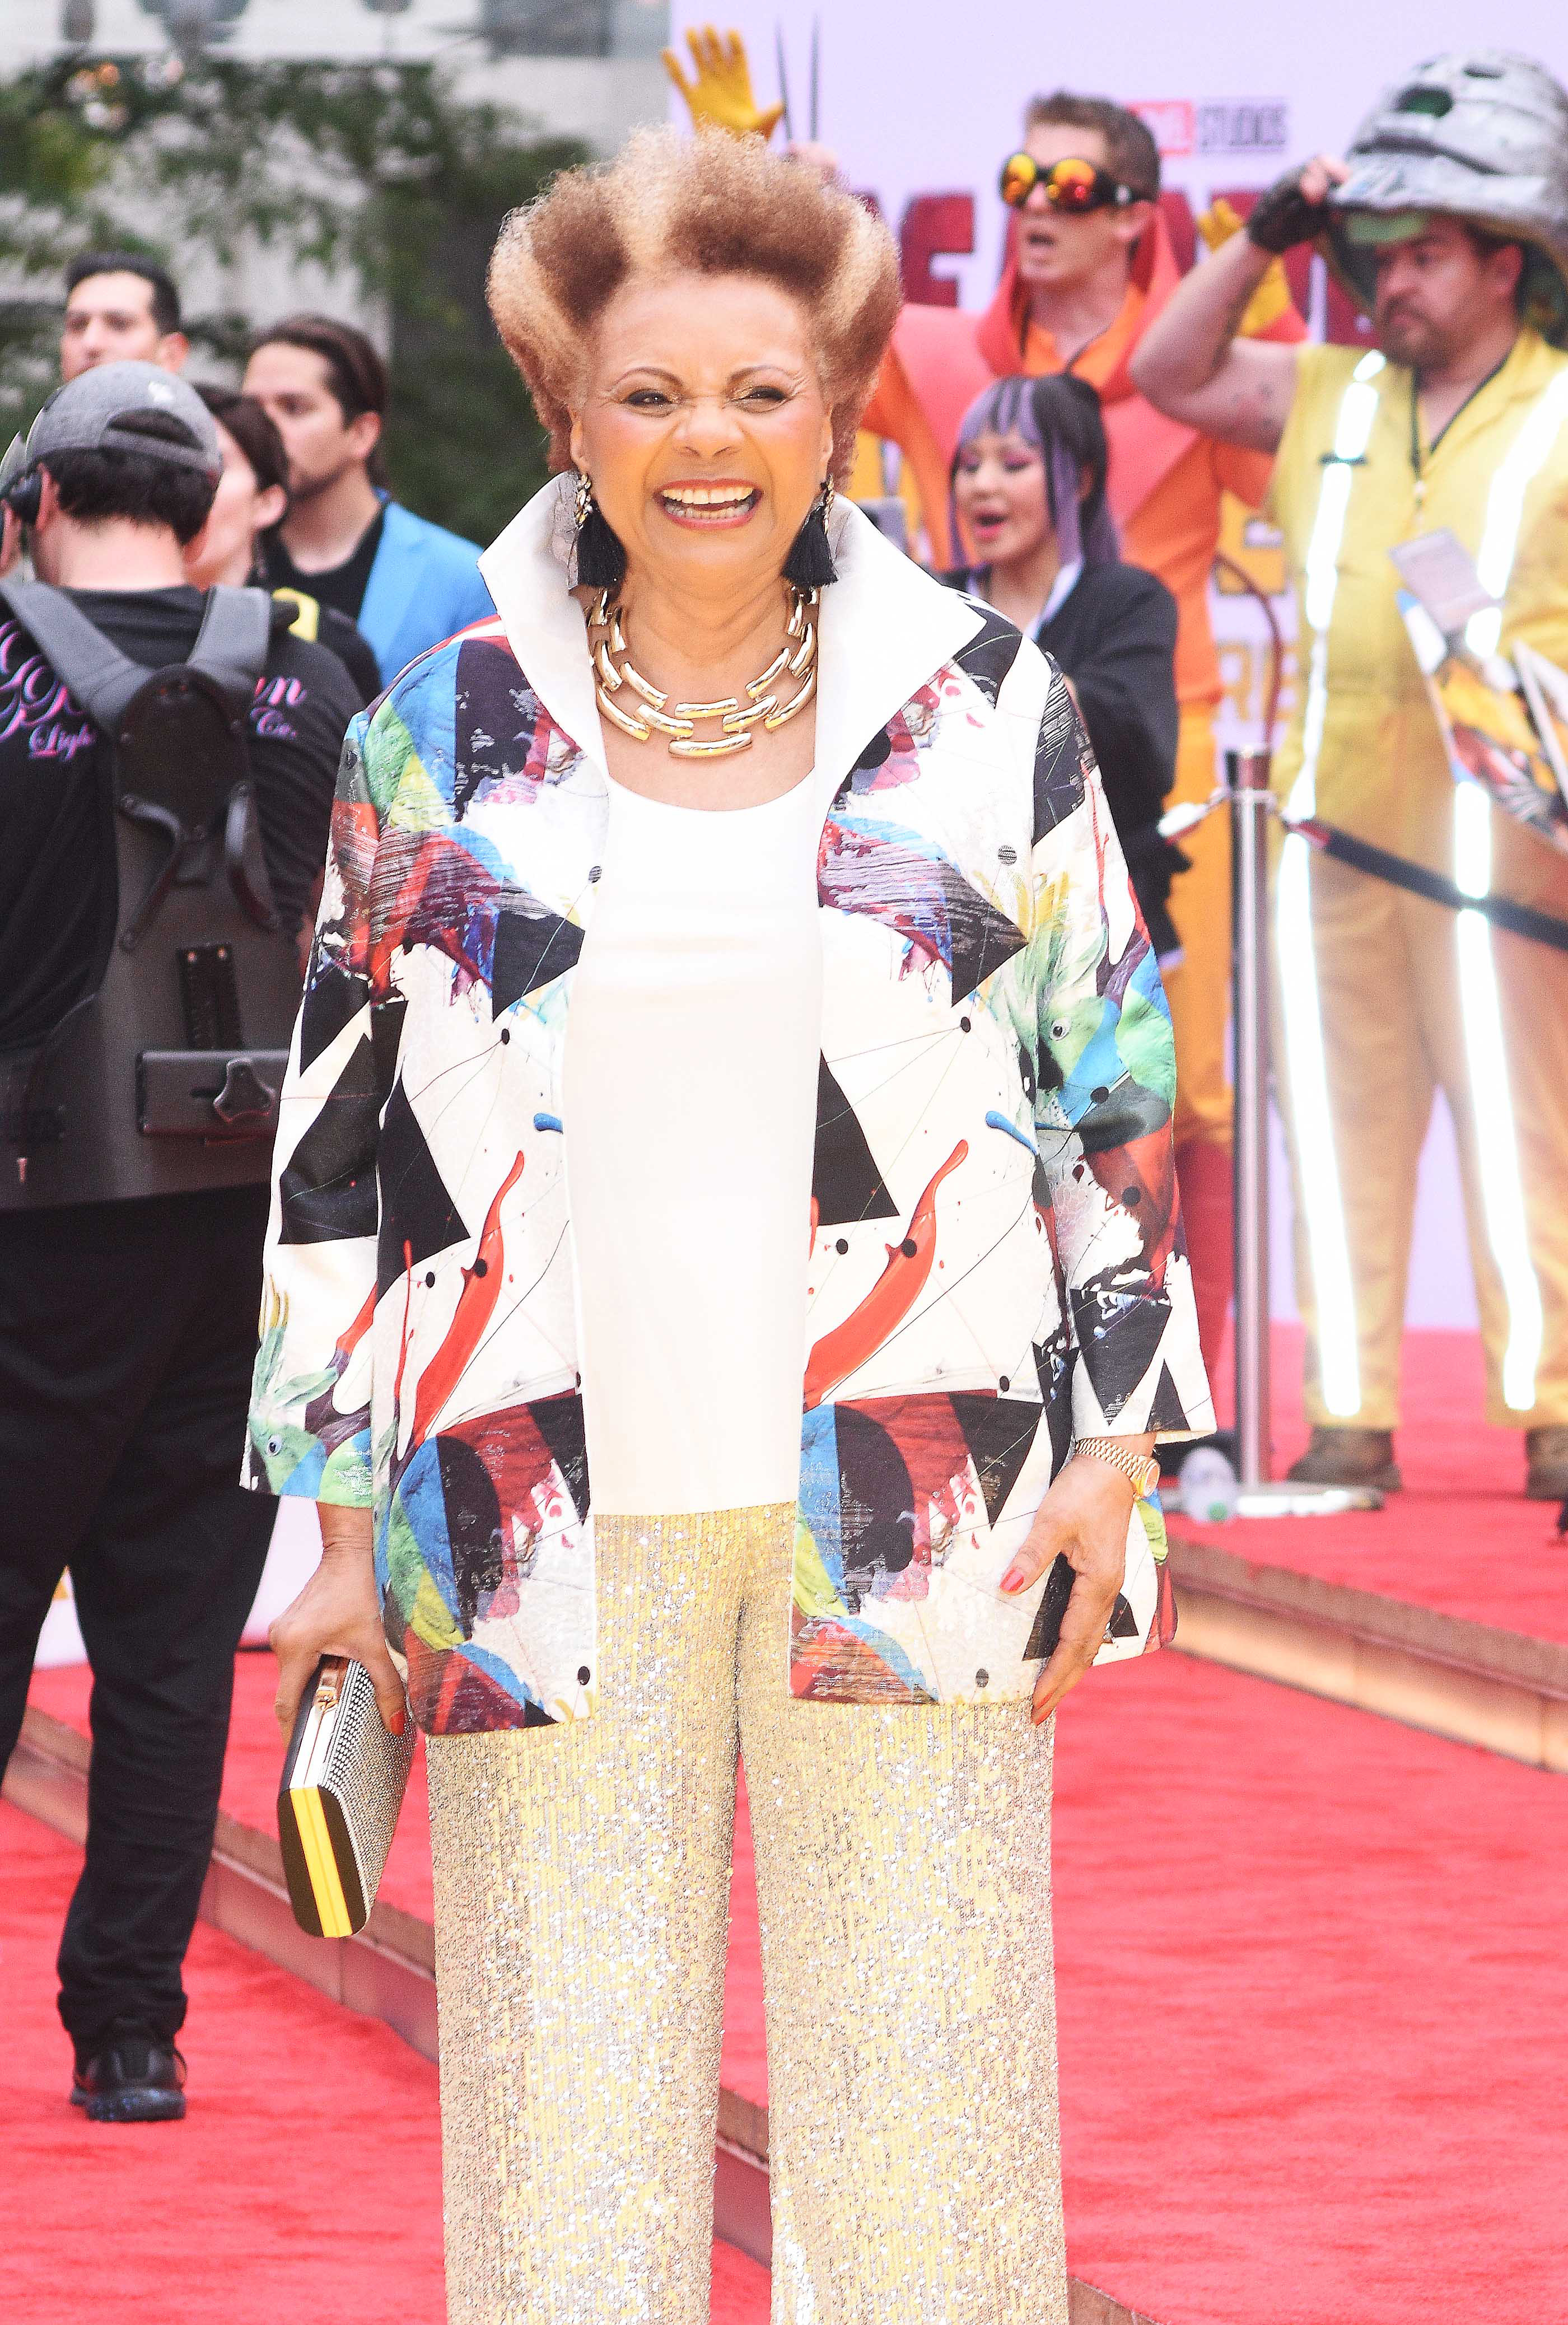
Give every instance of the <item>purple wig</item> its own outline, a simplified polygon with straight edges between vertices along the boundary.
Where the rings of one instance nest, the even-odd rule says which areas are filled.
[[[1069,373],[1035,377],[1015,374],[994,381],[967,409],[960,427],[952,472],[956,476],[959,451],[982,433],[1013,434],[1039,449],[1044,465],[1048,507],[1063,567],[1081,559],[1086,567],[1118,561],[1119,545],[1106,498],[1108,449],[1099,398],[1091,385]],[[955,546],[960,542],[955,506],[950,513]]]

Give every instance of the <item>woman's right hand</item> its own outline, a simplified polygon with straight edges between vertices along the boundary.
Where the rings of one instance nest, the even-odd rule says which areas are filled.
[[[323,1545],[321,1561],[300,1594],[270,1626],[269,1643],[280,1666],[274,1710],[285,1740],[292,1733],[301,1700],[322,1655],[343,1655],[362,1663],[372,1681],[382,1723],[389,1734],[403,1735],[408,1716],[404,1685],[387,1650],[375,1579],[373,1515],[369,1510],[318,1504]]]

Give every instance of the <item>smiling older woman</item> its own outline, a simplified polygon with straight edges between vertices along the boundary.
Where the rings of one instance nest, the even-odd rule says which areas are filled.
[[[1170,1025],[1091,759],[1058,673],[1007,622],[919,573],[832,496],[898,301],[892,244],[863,208],[755,142],[649,133],[507,221],[491,270],[492,307],[569,472],[531,502],[483,561],[499,615],[414,663],[349,738],[314,959],[286,1095],[252,1436],[253,1481],[321,1504],[323,1563],[275,1632],[285,1721],[320,1651],[360,1656],[393,1726],[407,1694],[430,1741],[450,2318],[684,2324],[704,2317],[737,1748],[748,1772],[766,1970],[776,2313],[845,2324],[1041,2325],[1065,2318],[1047,1886],[1051,1712],[1094,1659],[1137,1653],[1165,1629],[1158,1506],[1141,1499],[1154,1435],[1211,1425],[1170,1160]]]

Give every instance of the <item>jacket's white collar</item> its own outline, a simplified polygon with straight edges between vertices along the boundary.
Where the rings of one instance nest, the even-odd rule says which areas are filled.
[[[524,508],[479,559],[479,571],[489,589],[517,663],[555,723],[604,773],[605,758],[582,611],[569,593],[572,539],[571,478],[562,475],[551,480]]]
[[[854,505],[840,503],[833,520],[833,551],[840,579],[821,593],[815,768],[836,789],[873,736],[981,626],[981,617],[957,594],[933,580],[886,541]],[[568,590],[573,538],[571,477],[552,478],[483,554],[479,562],[515,659],[553,721],[603,773],[606,761],[582,615]]]

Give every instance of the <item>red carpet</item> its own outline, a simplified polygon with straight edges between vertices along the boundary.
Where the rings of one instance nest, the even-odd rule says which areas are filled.
[[[0,1802],[0,1952],[6,1994],[4,2315],[17,2325],[79,2325],[98,2315],[162,2325],[271,2325],[288,2316],[376,2325],[442,2325],[441,2202],[436,2070],[382,2024],[333,2005],[253,1952],[199,1923],[189,1961],[190,2113],[182,2125],[97,2126],[67,2104],[70,2053],[53,2011],[53,1955],[79,1855],[46,1828]],[[721,2245],[714,2248],[714,2325],[766,2325],[767,2273]]]
[[[275,1804],[283,1745],[271,1710],[276,1684],[276,1664],[269,1652],[246,1652],[236,1657],[234,1711],[222,1793],[222,1808],[242,1823],[276,1834]],[[379,1894],[428,1922],[432,1914],[423,1740],[415,1754],[404,1809]],[[86,1665],[70,1665],[33,1673],[29,1703],[87,1734],[91,1679]]]
[[[1218,1529],[1175,1519],[1179,1532],[1249,1558],[1420,1604],[1452,1615],[1558,1642],[1568,1642],[1568,1550],[1555,1534],[1556,1506],[1523,1500],[1523,1436],[1482,1422],[1482,1371],[1480,1341],[1469,1333],[1429,1330],[1405,1335],[1405,1423],[1396,1435],[1406,1486],[1381,1511],[1328,1518],[1237,1521]],[[1275,1473],[1280,1477],[1307,1440],[1301,1399],[1301,1331],[1276,1325],[1273,1337]],[[1216,1393],[1220,1411],[1231,1411],[1229,1379]]]
[[[1568,2138],[1561,2094],[1568,2088],[1568,1791],[1558,1778],[1172,1654],[1099,1676],[1076,1693],[1060,1722],[1054,1857],[1066,2211],[1072,2272],[1166,2325],[1561,2325],[1568,2319]],[[728,2003],[726,2078],[750,2098],[766,2097],[750,1885],[745,1885]]]
[[[1056,1848],[1064,2137],[1073,2269],[1168,2325],[1402,2325],[1438,2314],[1484,2325],[1568,2325],[1568,2157],[1560,2094],[1568,2085],[1568,1792],[1556,1778],[1174,1655],[1095,1677],[1062,1719]],[[354,2222],[353,2266],[380,2283],[379,2219],[401,2283],[422,2283],[409,2242],[422,2235],[432,2272],[437,2239],[433,2072],[385,2030],[334,2008],[230,1941],[199,1929],[192,1956],[193,2111],[172,2164],[153,2154],[154,2214],[195,2208],[189,2248],[218,2256],[164,2325],[198,2320],[242,2215],[257,2246],[256,2282],[289,2285],[326,2235],[319,2196],[331,2106],[348,2107],[345,2156],[391,2124],[414,2160],[394,2168],[419,2195],[392,2204],[384,2174],[331,2163],[332,2218]],[[74,1856],[27,1820],[5,1812],[7,1866],[29,1860],[5,1887],[7,1990],[23,2021],[20,2092],[31,2142],[23,2218],[41,2218],[44,2270],[79,2200],[102,2209],[133,2193],[60,2100],[65,2052],[52,2018],[51,1959]],[[748,2097],[766,2096],[748,1853],[740,1836],[725,2079]],[[263,1658],[240,1663],[258,1767],[268,1765]],[[33,2325],[74,2325],[83,2310],[14,2310]],[[415,1860],[421,1829],[410,1819],[403,1847]],[[79,2157],[98,2172],[82,2199]]]
[[[54,2013],[53,1957],[79,1853],[34,1820],[0,1803],[1,1906],[6,1998],[6,2314],[24,2325],[78,2325],[96,2315],[146,2319],[154,2325],[274,2325],[280,2314],[435,2325],[443,2314],[435,2070],[381,2024],[339,2009],[257,1955],[199,1923],[190,1959],[190,2115],[177,2126],[96,2126],[66,2103],[70,2054]]]
[[[1073,2271],[1169,2325],[1568,2325],[1568,2148],[1562,2095],[1568,2083],[1568,1793],[1558,1778],[1183,1658],[1098,1674],[1068,1706],[1061,1725],[1056,1857],[1065,2171]],[[240,2167],[190,2191],[203,2232],[181,2245],[220,2255],[244,2203],[264,2251],[255,2281],[290,2289],[320,2239],[321,2127],[338,2058],[321,2028],[346,2031],[349,2102],[371,2126],[385,2108],[422,2158],[430,2196],[395,2206],[386,2251],[400,2255],[418,2227],[435,2253],[433,2075],[387,2033],[339,2012],[205,1930],[195,1947],[192,2054],[215,2113],[187,2135],[231,2122]],[[1553,1510],[1514,1499],[1518,1440],[1479,1423],[1479,1355],[1467,1336],[1427,1332],[1407,1339],[1410,1422],[1399,1443],[1411,1488],[1376,1516],[1231,1524],[1206,1534],[1249,1555],[1546,1637],[1568,1638],[1568,1556],[1552,1536]],[[766,2094],[747,1831],[738,1833],[724,2080],[757,2101]],[[278,1757],[269,1657],[240,1657],[226,1805],[246,1822],[270,1821]],[[23,2048],[52,2104],[62,2079],[49,1966],[70,1854],[35,1838],[59,1858],[42,1936],[10,1991],[28,2015]],[[385,1890],[397,1903],[429,1913],[422,1794],[410,1799]],[[291,2136],[250,2163],[242,2150],[264,2117],[234,2092],[259,2072],[264,2111],[295,2055],[313,2061],[283,2118]],[[1279,1331],[1275,1344],[1279,1467],[1301,1444],[1298,1337]],[[384,2175],[350,2203],[356,2261],[379,2284]],[[84,1724],[86,1673],[41,1673],[33,1700]],[[73,2202],[41,2145],[43,2216],[59,2227]],[[398,2257],[399,2315],[422,2325],[419,2263]],[[732,2315],[765,2314],[762,2272],[725,2255],[744,2279]],[[206,2293],[157,2319],[250,2320],[244,2307],[208,2308]],[[81,2152],[88,2126],[44,2109],[51,2141]],[[84,2307],[38,2309],[37,2325],[73,2324]],[[159,2207],[188,2200],[181,2182],[158,2191]],[[13,1934],[5,1968],[23,1966]]]
[[[1067,2218],[1073,2270],[1167,2325],[1558,2325],[1568,2320],[1568,1788],[1561,1778],[1174,1654],[1099,1674],[1076,1692],[1061,1720],[1055,1862]]]
[[[222,1807],[240,1822],[275,1832],[275,1798],[281,1748],[271,1710],[276,1668],[270,1654],[246,1653],[236,1658],[235,1706],[222,1795]],[[748,1829],[743,1812],[738,1831],[728,1984],[723,2080],[743,2095],[765,2104],[766,2077],[758,1989],[756,1913]],[[404,1806],[379,1894],[428,1921],[431,1913],[431,1887],[422,1742],[414,1761]],[[90,1674],[85,1666],[69,1666],[33,1674],[29,1702],[87,1734]]]

